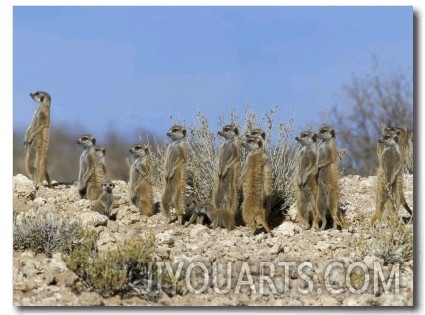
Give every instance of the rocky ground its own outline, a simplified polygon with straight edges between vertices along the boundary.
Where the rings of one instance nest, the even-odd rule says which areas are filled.
[[[117,219],[113,221],[90,210],[91,202],[79,199],[76,185],[59,185],[51,189],[42,186],[33,200],[27,197],[33,189],[31,182],[24,176],[18,175],[13,178],[14,192],[14,211],[18,217],[24,213],[46,211],[61,215],[71,215],[99,233],[98,250],[107,250],[124,240],[139,238],[144,233],[150,231],[156,235],[157,246],[154,256],[156,261],[169,262],[175,267],[181,262],[184,276],[178,280],[176,295],[164,294],[154,302],[137,295],[104,297],[88,289],[80,278],[68,268],[58,252],[49,257],[29,251],[17,251],[13,252],[14,305],[27,306],[98,306],[102,305],[147,306],[214,306],[218,305],[235,306],[255,305],[268,306],[328,306],[413,305],[413,258],[404,259],[401,264],[389,263],[379,254],[381,233],[388,235],[391,231],[371,229],[369,222],[374,209],[376,177],[347,176],[341,179],[341,203],[349,228],[341,230],[328,229],[324,231],[303,230],[295,219],[295,206],[282,216],[275,214],[272,235],[261,233],[251,236],[248,228],[241,226],[232,231],[220,228],[214,230],[205,225],[196,224],[180,226],[176,223],[168,224],[161,213],[148,218],[140,215],[135,207],[128,202],[129,198],[126,183],[122,181],[113,181],[116,185],[114,192],[119,198],[116,202]],[[408,204],[413,207],[413,176],[405,176],[405,193]],[[413,234],[413,225],[409,223],[401,228]],[[408,214],[401,207],[398,212],[401,221]],[[227,274],[232,280],[227,282]],[[385,281],[377,280],[382,276]],[[225,287],[230,282],[230,288]]]

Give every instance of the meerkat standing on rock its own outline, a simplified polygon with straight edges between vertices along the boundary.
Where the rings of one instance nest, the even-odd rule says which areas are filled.
[[[94,146],[95,138],[89,135],[83,135],[76,141],[85,149],[80,157],[80,169],[78,183],[79,194],[81,198],[86,198],[90,200],[96,200],[102,192],[101,184],[105,182],[106,169],[105,158],[106,151],[104,147],[98,146]]]
[[[47,179],[48,187],[51,187],[51,181],[47,169],[47,162],[49,142],[50,124],[50,114],[51,96],[46,92],[38,91],[34,93],[30,93],[31,98],[37,103],[38,107],[28,128],[27,129],[24,140],[24,144],[26,151],[26,164],[25,164],[28,175],[33,182],[36,189],[38,189],[40,184],[42,185],[43,179]]]
[[[217,133],[226,140],[220,145],[217,169],[217,177],[215,181],[215,185],[213,194],[212,207],[218,218],[214,221],[213,228],[217,227],[221,221],[225,221],[225,225],[228,230],[231,230],[235,228],[235,219],[238,207],[238,181],[240,173],[240,148],[238,138],[239,132],[237,126],[233,125],[226,125]]]
[[[382,150],[380,158],[380,165],[378,169],[377,180],[376,209],[371,221],[372,224],[375,224],[377,220],[380,220],[386,204],[389,204],[390,207],[394,212],[398,210],[400,200],[399,197],[401,187],[398,178],[402,171],[403,163],[403,159],[398,143],[399,139],[397,135],[391,132],[384,134],[382,138],[378,140],[379,144],[382,145]]]
[[[186,170],[187,152],[186,133],[186,129],[179,125],[173,125],[167,133],[167,136],[173,141],[169,145],[165,156],[164,175],[165,177],[164,192],[162,196],[162,208],[166,216],[170,219],[170,208],[174,206],[179,224],[183,224],[183,211],[185,203]]]
[[[407,136],[408,132],[406,127],[402,128],[400,127],[382,127],[382,135],[396,135],[398,138],[398,145],[399,149],[402,159],[402,164],[404,167],[405,161],[405,155],[407,143]],[[404,186],[403,181],[404,183],[403,176],[403,166],[402,170],[397,178],[399,188],[397,192],[398,194],[397,198],[401,204],[411,216],[413,215],[412,211],[406,201],[403,188]],[[378,156],[379,160],[381,158],[382,148],[383,144],[378,141],[377,148]]]
[[[148,147],[140,143],[137,143],[130,148],[131,157],[132,163],[130,167],[129,180],[129,188],[131,201],[139,210],[142,215],[152,216],[154,212],[153,201],[153,193],[152,186],[149,180],[149,177],[152,172],[152,165],[149,158],[149,151]]]
[[[251,136],[261,136],[263,143],[262,165],[263,171],[263,186],[265,217],[267,221],[271,212],[272,202],[272,172],[270,160],[269,156],[267,152],[267,147],[265,144],[265,132],[260,128],[256,128],[251,131]]]
[[[340,192],[339,189],[338,166],[338,154],[335,141],[335,131],[328,126],[323,126],[319,131],[317,135],[318,142],[317,147],[316,178],[318,186],[318,193],[316,211],[313,224],[316,230],[318,227],[318,221],[321,220],[321,225],[320,230],[324,230],[326,226],[327,222],[326,216],[329,211],[333,220],[333,227],[345,227],[345,221],[338,208]]]
[[[263,169],[262,165],[263,145],[263,139],[259,136],[253,136],[247,135],[242,142],[242,145],[248,152],[242,171],[239,184],[242,188],[243,195],[242,210],[242,215],[245,222],[252,230],[252,235],[254,234],[259,224],[261,224],[268,233],[272,233],[265,218],[265,212],[263,208]]]
[[[298,218],[305,229],[309,229],[314,219],[314,215],[318,213],[316,209],[317,204],[318,186],[315,179],[317,155],[316,146],[316,141],[317,135],[309,131],[302,131],[295,139],[301,146],[296,160],[295,181],[296,201],[298,213]]]
[[[102,182],[101,187],[102,191],[96,200],[93,205],[93,211],[95,211],[108,217],[112,216],[111,215],[111,211],[114,198],[112,191],[115,186],[112,182],[108,181],[107,181],[103,183]]]

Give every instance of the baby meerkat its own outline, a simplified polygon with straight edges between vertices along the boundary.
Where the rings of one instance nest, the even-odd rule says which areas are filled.
[[[314,218],[313,226],[318,230],[318,221],[321,220],[321,225],[320,230],[324,230],[326,226],[327,222],[326,216],[329,211],[333,220],[333,227],[345,227],[345,221],[338,208],[340,192],[339,189],[338,166],[338,152],[336,148],[335,137],[335,132],[330,126],[323,126],[319,131],[317,135],[317,151],[316,176],[318,187],[318,193],[316,210],[317,212]]]
[[[272,233],[265,218],[265,213],[263,207],[264,202],[263,197],[263,169],[262,165],[263,141],[260,136],[255,136],[247,135],[241,144],[248,152],[242,171],[239,184],[242,188],[243,195],[242,210],[242,215],[245,222],[252,230],[252,235],[254,234],[259,224],[261,224],[268,233]]]
[[[317,214],[316,208],[317,204],[318,186],[315,179],[317,155],[316,144],[317,135],[309,131],[302,131],[295,139],[301,146],[296,160],[295,181],[296,201],[298,213],[298,217],[302,225],[305,229],[309,229],[312,226],[310,222],[314,222],[314,215]]]
[[[226,227],[226,223],[230,221],[229,220],[230,213],[226,212],[218,213],[216,209],[210,204],[202,203],[197,200],[197,199],[192,197],[188,200],[186,204],[186,208],[187,212],[191,215],[189,222],[191,224],[196,220],[197,224],[202,224],[207,217],[211,223],[213,228],[222,227]]]
[[[111,215],[111,211],[114,198],[113,193],[112,191],[115,186],[112,182],[108,181],[102,183],[101,186],[102,191],[94,203],[93,207],[93,211],[95,211],[108,217],[112,216]]]
[[[35,188],[38,189],[40,184],[46,179],[49,189],[51,186],[51,181],[47,170],[50,127],[50,114],[51,96],[46,92],[38,91],[34,93],[30,93],[31,98],[37,103],[38,107],[34,114],[31,122],[26,131],[24,143],[26,153],[25,158],[25,164],[27,173],[31,180],[33,180]]]
[[[240,172],[240,148],[238,138],[239,132],[236,125],[226,125],[217,134],[226,140],[220,145],[217,169],[217,176],[215,180],[215,185],[213,195],[212,205],[220,219],[215,221],[225,221],[225,225],[227,229],[231,230],[235,228],[235,219],[238,208],[238,180]],[[214,223],[214,227],[218,226]]]
[[[264,201],[265,217],[268,221],[271,211],[272,203],[272,170],[269,155],[267,151],[267,147],[265,144],[265,139],[266,133],[260,128],[256,128],[251,131],[250,135],[255,136],[260,136],[263,140],[262,169],[263,167],[263,192],[264,196],[263,197]]]
[[[133,161],[130,168],[129,181],[129,188],[131,201],[139,210],[142,215],[152,216],[154,213],[153,192],[151,183],[149,177],[152,172],[152,165],[149,158],[149,150],[147,146],[138,142],[130,148],[131,158]]]
[[[384,134],[382,138],[378,140],[379,144],[382,145],[382,152],[380,158],[380,165],[378,169],[377,180],[376,209],[371,221],[372,224],[375,224],[377,220],[380,220],[386,204],[388,204],[394,213],[398,210],[400,200],[398,197],[400,188],[398,178],[402,172],[403,162],[403,158],[400,151],[398,143],[398,136],[393,133],[389,132]]]
[[[165,157],[164,173],[165,181],[164,186],[165,188],[162,197],[162,208],[166,216],[170,219],[170,208],[174,207],[176,212],[178,223],[183,225],[183,210],[185,202],[186,170],[187,154],[186,130],[183,126],[177,125],[173,125],[166,134],[172,140],[167,149]]]

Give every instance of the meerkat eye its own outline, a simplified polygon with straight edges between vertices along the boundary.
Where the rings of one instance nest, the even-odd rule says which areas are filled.
[[[173,129],[172,132],[174,133],[178,132],[178,129]]]
[[[322,134],[326,132],[324,129],[321,129],[320,132]]]
[[[304,138],[307,136],[306,134],[302,134],[301,137]]]

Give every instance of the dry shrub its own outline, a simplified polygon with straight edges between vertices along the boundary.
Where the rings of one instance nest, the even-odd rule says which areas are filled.
[[[77,273],[90,290],[94,290],[105,297],[118,294],[122,296],[135,295],[142,296],[147,299],[154,300],[162,296],[163,291],[171,292],[171,287],[169,279],[159,275],[153,256],[156,246],[155,238],[153,234],[148,234],[136,240],[132,240],[119,243],[115,249],[103,251],[97,251],[95,244],[96,244],[97,238],[90,237],[76,245],[75,244],[68,248],[68,253],[64,255],[64,259],[68,266]]]
[[[80,240],[86,233],[85,228],[77,221],[73,221],[67,217],[62,217],[50,212],[44,210],[35,212],[23,212],[19,214],[14,213],[13,222],[13,242],[14,250],[32,250],[37,253],[43,253],[50,258],[54,252],[61,251],[68,246],[69,240]]]

